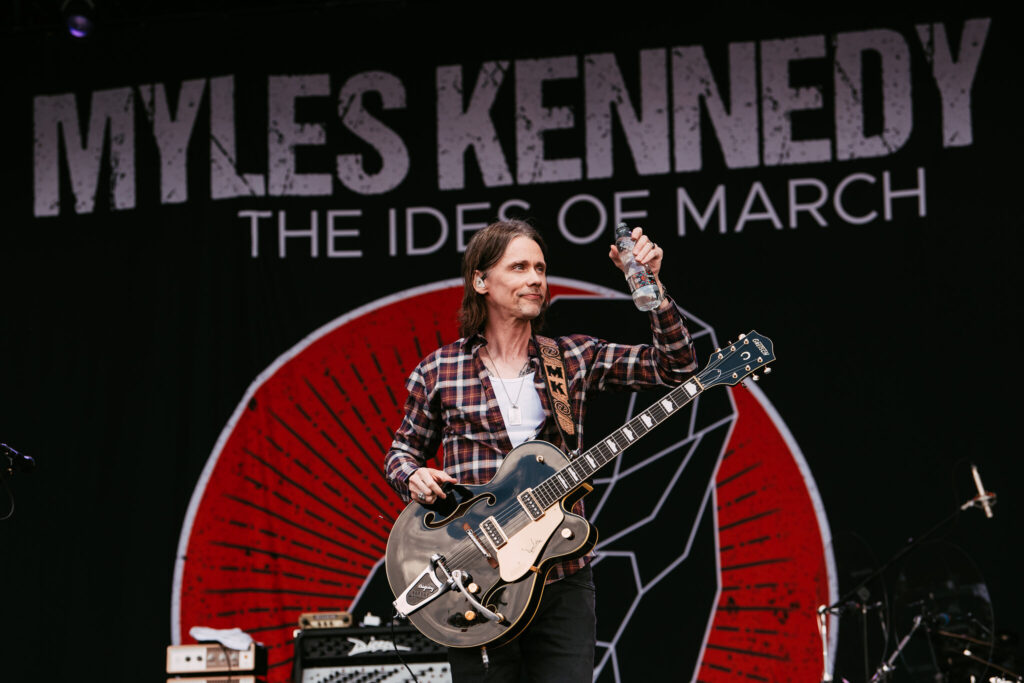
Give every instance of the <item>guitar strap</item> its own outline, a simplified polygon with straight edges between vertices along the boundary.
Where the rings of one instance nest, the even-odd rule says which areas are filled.
[[[540,335],[536,335],[545,376],[545,382],[557,425],[567,446],[575,453],[578,449],[578,443],[574,421],[570,403],[570,397],[567,392],[567,377],[561,351],[556,342],[552,339]]]

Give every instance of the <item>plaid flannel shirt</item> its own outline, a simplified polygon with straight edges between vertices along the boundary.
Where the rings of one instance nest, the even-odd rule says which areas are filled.
[[[427,356],[410,375],[405,385],[409,391],[404,418],[384,462],[387,481],[406,501],[410,500],[407,481],[410,475],[435,455],[439,445],[443,448],[443,469],[463,484],[484,484],[494,477],[511,445],[490,378],[478,351],[487,341],[479,333],[444,346]],[[665,311],[650,312],[654,345],[622,345],[582,335],[563,336],[556,339],[563,356],[580,452],[585,451],[582,428],[587,391],[652,389],[679,385],[698,368],[692,343],[683,317],[673,302]],[[568,452],[551,410],[536,340],[530,339],[528,353],[546,419],[536,437],[552,443]],[[548,577],[555,581],[582,568],[590,560],[590,555],[558,564]],[[582,500],[572,510],[583,515]]]

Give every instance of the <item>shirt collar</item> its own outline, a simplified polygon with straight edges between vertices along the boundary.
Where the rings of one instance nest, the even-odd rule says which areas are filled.
[[[482,345],[486,344],[486,340],[481,331],[479,331],[459,339],[458,342],[464,351],[472,353]]]
[[[468,336],[461,338],[458,341],[464,351],[472,354],[478,351],[479,348],[487,343],[487,341],[482,331],[478,331]],[[528,355],[531,359],[539,355],[539,347],[536,341],[535,335],[531,335],[528,345]]]

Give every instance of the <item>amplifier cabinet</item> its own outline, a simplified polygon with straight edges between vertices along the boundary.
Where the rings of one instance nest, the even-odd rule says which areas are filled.
[[[351,628],[305,629],[297,632],[294,643],[293,683],[331,683],[344,680],[386,681],[395,683],[411,679],[402,661],[410,665],[420,682],[451,681],[446,648],[426,638],[412,626],[404,625],[392,628],[388,626]]]
[[[166,674],[200,674],[216,672],[264,674],[266,672],[267,660],[266,648],[262,644],[251,643],[247,650],[236,650],[224,647],[219,644],[201,643],[168,646],[166,653]]]

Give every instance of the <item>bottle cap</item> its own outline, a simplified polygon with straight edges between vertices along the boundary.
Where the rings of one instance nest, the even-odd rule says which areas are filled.
[[[616,238],[620,238],[624,236],[628,236],[631,234],[631,230],[625,222],[620,222],[616,228],[614,233]]]

